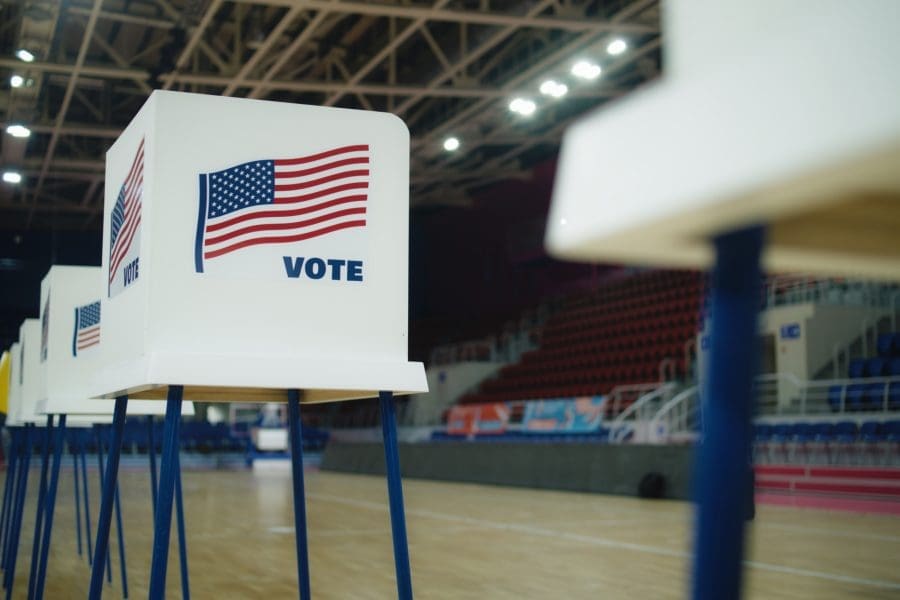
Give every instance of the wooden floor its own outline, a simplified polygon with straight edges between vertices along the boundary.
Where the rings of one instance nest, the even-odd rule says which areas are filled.
[[[681,598],[686,597],[691,515],[691,505],[676,502],[407,480],[405,487],[414,586],[418,599],[596,599]],[[290,475],[287,469],[255,474],[249,471],[188,471],[184,472],[192,595],[197,599],[264,598],[268,600],[297,597]],[[900,598],[900,518],[761,506],[752,529],[746,588],[750,599]],[[381,478],[310,472],[307,478],[313,596],[318,599],[396,598],[385,485]],[[86,560],[76,557],[72,470],[62,472],[46,595],[50,599],[85,598],[89,574]],[[152,533],[148,472],[125,468],[121,475],[131,598],[146,598]],[[14,595],[24,599],[28,580],[37,472],[33,470]],[[178,567],[174,542],[169,569],[169,598],[180,598]],[[107,586],[104,598],[121,598],[117,559],[114,586]],[[95,470],[92,491],[95,525],[98,494]]]

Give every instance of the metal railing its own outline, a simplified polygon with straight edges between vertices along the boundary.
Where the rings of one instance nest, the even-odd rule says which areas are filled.
[[[609,408],[609,414],[616,416],[620,415],[623,411],[630,407],[633,403],[637,403],[642,396],[655,391],[665,384],[661,382],[653,382],[649,383],[620,385],[613,388],[608,395],[607,405]]]
[[[650,421],[649,430],[660,434],[660,441],[692,441],[699,437],[699,433],[702,429],[700,404],[699,387],[695,385],[681,391],[673,397],[660,408]]]
[[[897,406],[892,407],[891,398],[891,390],[900,390],[900,376],[804,381],[791,374],[760,375],[756,379],[756,390],[758,398],[758,410],[760,416],[775,415],[841,415],[847,413],[876,413],[897,412]]]
[[[641,396],[616,416],[609,425],[611,443],[623,443],[634,430],[632,423],[646,421],[659,411],[660,407],[669,401],[677,388],[676,384],[671,383],[663,384],[648,384],[656,386]],[[616,414],[615,405],[613,414]]]
[[[767,277],[764,282],[764,306],[769,307],[806,303],[831,304],[885,308],[892,306],[898,292],[898,285],[842,278],[823,278],[806,274],[784,273]]]
[[[755,389],[757,396],[757,417],[798,417],[859,419],[900,413],[900,406],[895,397],[900,388],[900,376],[806,381],[800,379],[791,374],[768,374],[758,376],[755,381]],[[664,403],[650,419],[649,431],[656,432],[662,441],[683,441],[696,438],[701,430],[702,418],[700,391],[699,386],[693,386],[680,392]],[[890,400],[893,391],[895,401]],[[616,433],[614,426],[610,429]]]

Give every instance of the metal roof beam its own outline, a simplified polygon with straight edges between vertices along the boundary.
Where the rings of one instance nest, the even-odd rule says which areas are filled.
[[[436,21],[498,26],[526,27],[570,31],[602,31],[640,34],[658,32],[658,27],[633,23],[615,23],[606,20],[586,18],[578,19],[537,16],[554,4],[554,0],[541,3],[542,7],[540,11],[529,10],[526,15],[519,15],[481,11],[452,10],[443,8],[445,3],[438,7],[352,2],[342,2],[334,3],[327,0],[236,0],[252,4],[287,6],[301,6],[307,9],[325,10],[356,14],[399,17],[427,21]]]
[[[208,25],[220,7],[223,0],[212,0],[203,15],[198,25],[192,28],[187,28],[192,35],[176,62],[174,70],[176,72],[186,64],[195,47],[199,47],[210,60],[216,65],[220,72],[228,71],[228,66],[215,51],[209,45],[202,41],[202,37]],[[178,19],[181,15],[165,0],[157,0],[157,4],[172,18]],[[170,89],[171,83],[167,82],[163,89]]]
[[[429,89],[438,87],[452,77],[466,68],[472,63],[515,33],[519,28],[514,25],[508,25],[491,36],[484,42],[476,48],[463,55],[450,69],[445,69],[442,73],[427,84]],[[396,107],[394,112],[399,115],[403,115],[410,108],[427,95],[419,94],[409,98]],[[552,4],[553,0],[541,0],[526,13],[530,16],[539,14]]]
[[[293,23],[303,10],[300,6],[294,6],[283,16],[250,58],[241,68],[222,92],[223,96],[230,96],[240,87],[244,86],[244,79],[251,74],[253,70],[282,36],[288,27]]]
[[[31,209],[26,221],[26,230],[30,225],[34,211],[45,178],[48,172],[60,135],[60,129],[64,121],[76,88],[77,80],[89,49],[103,0],[94,0],[92,10],[84,30],[78,55],[67,87],[62,102],[58,111],[53,132],[45,154],[42,167],[31,200]]]
[[[389,42],[385,46],[351,77],[348,83],[355,84],[360,82],[373,70],[377,67],[402,45],[406,40],[420,29],[429,20],[425,17],[419,17],[409,24],[401,31],[391,38]],[[347,92],[333,94],[323,102],[323,106],[332,106],[344,96]],[[450,0],[436,0],[431,10],[438,10],[450,2]]]

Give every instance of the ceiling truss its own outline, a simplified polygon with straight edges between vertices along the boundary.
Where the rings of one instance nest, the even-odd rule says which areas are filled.
[[[554,154],[564,128],[575,118],[657,76],[660,60],[659,8],[657,0],[385,0],[378,2],[323,0],[74,0],[61,6],[56,0],[0,1],[0,15],[17,20],[0,31],[0,71],[6,81],[14,72],[27,78],[28,86],[0,91],[0,124],[27,123],[33,132],[23,147],[4,134],[0,167],[21,169],[27,180],[15,192],[5,189],[0,195],[3,226],[26,228],[46,226],[96,227],[102,205],[103,154],[154,88],[393,112],[406,120],[412,133],[411,201],[413,205],[458,204],[460,197],[501,179],[527,177],[532,164]],[[578,82],[567,74],[577,58],[591,58],[603,65],[603,76],[594,82]],[[568,80],[571,93],[556,102],[542,98],[537,87],[545,76]],[[537,100],[540,110],[528,119],[517,118],[506,109],[510,100],[519,95]],[[605,46],[614,36],[627,38],[630,49],[620,57],[607,56]],[[17,47],[33,47],[38,60],[26,65],[12,55]],[[445,153],[440,145],[447,135],[457,136],[463,145],[456,153]]]

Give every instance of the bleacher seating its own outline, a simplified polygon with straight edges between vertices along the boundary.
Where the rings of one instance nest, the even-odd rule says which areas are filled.
[[[618,385],[659,381],[661,360],[671,359],[674,375],[683,376],[688,368],[684,344],[697,334],[701,296],[701,278],[698,273],[678,271],[640,273],[604,286],[595,292],[571,299],[566,307],[548,319],[542,332],[538,349],[524,354],[519,362],[502,369],[497,378],[484,382],[479,391],[462,398],[463,404],[605,394]]]
[[[900,411],[900,381],[865,381],[871,378],[885,378],[900,377],[900,331],[878,335],[876,347],[879,356],[853,359],[848,366],[848,378],[859,381],[844,386],[836,385],[829,387],[828,402],[833,412],[840,412],[843,395],[846,411],[875,411],[879,410]]]
[[[826,421],[810,422],[761,423],[754,425],[755,458],[758,463],[819,463],[832,464],[862,462],[876,463],[885,462],[892,464],[898,459],[897,446],[900,442],[900,420],[866,421],[859,423],[852,421],[830,422]]]
[[[247,447],[249,432],[245,424],[209,423],[205,421],[186,420],[181,423],[179,439],[181,450],[187,452],[211,453],[216,452],[243,452]],[[126,421],[123,433],[122,452],[126,454],[145,454],[149,452],[150,444],[150,434],[146,417],[130,417]],[[108,439],[109,426],[105,425],[89,429],[78,429],[72,428],[67,430],[67,440],[69,448],[83,446],[89,452],[96,452],[97,448],[98,431],[104,442]],[[302,432],[304,450],[321,450],[327,444],[328,432],[303,425]],[[153,444],[157,453],[162,452],[163,428],[163,420],[157,419],[154,423]],[[38,429],[39,435],[43,435],[43,430]]]

